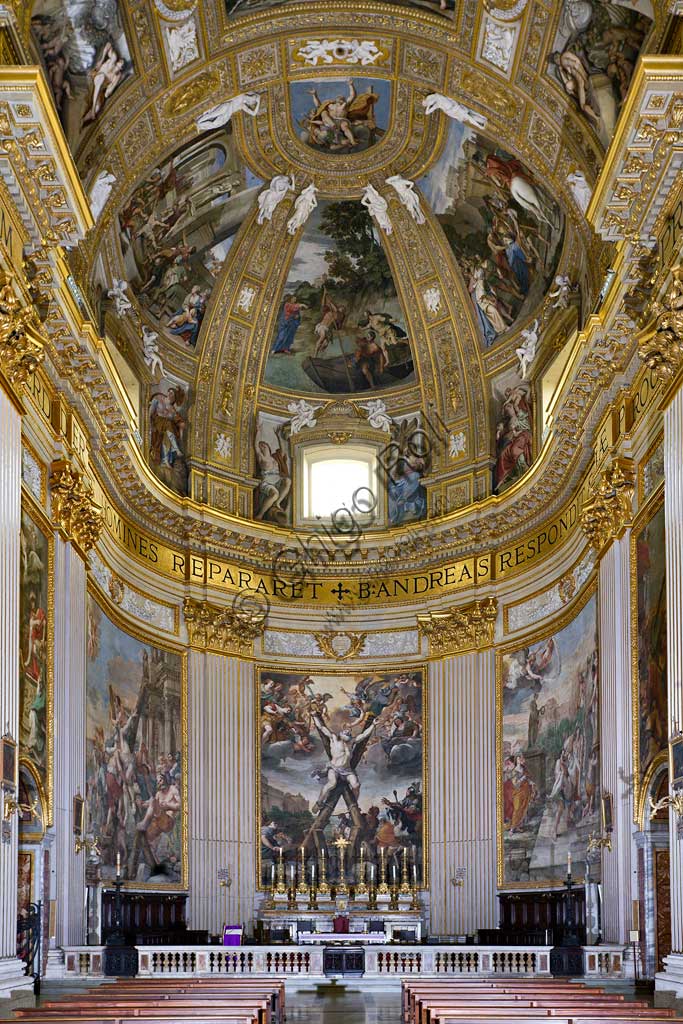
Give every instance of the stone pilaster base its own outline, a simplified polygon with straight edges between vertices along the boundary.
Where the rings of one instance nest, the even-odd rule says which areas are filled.
[[[655,1007],[670,1007],[683,1012],[683,953],[673,953],[664,958],[665,970],[655,975]]]
[[[24,975],[24,962],[15,957],[0,958],[0,1001],[11,1000],[12,1005],[35,1006],[35,998],[33,994],[33,978]]]
[[[47,950],[47,961],[45,974],[45,978],[51,980],[60,980],[64,978],[65,972],[65,959],[63,950],[58,947]]]

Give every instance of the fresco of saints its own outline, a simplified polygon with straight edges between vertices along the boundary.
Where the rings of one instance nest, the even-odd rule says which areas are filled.
[[[155,391],[151,397],[149,407],[150,445],[150,462],[159,477],[179,494],[187,494],[188,474],[184,445],[187,427],[187,393],[184,386],[172,383],[164,390]]]
[[[525,473],[531,466],[533,459],[533,443],[531,393],[528,386],[521,383],[513,387],[505,387],[500,413],[495,432],[496,458],[494,473],[494,490],[498,493]]]

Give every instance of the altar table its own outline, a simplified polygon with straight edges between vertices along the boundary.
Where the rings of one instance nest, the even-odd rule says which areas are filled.
[[[358,932],[337,933],[317,932],[299,932],[297,940],[298,944],[320,944],[324,945],[341,944],[367,945],[372,944],[386,944],[387,938],[385,932],[374,932],[370,933]]]

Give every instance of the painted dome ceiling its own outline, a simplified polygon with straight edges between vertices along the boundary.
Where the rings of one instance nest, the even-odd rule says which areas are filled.
[[[393,478],[389,526],[452,512],[507,492],[532,471],[548,435],[545,393],[559,353],[593,311],[610,257],[585,221],[586,210],[640,50],[653,45],[658,28],[650,2],[502,0],[410,0],[356,4],[305,0],[36,0],[26,27],[46,75],[96,217],[96,226],[73,258],[74,273],[136,410],[140,449],[162,490],[244,518],[291,526],[291,496],[269,492],[263,480],[292,476],[293,442],[304,430],[338,439],[387,436],[400,447],[410,428],[439,423],[440,442]]]

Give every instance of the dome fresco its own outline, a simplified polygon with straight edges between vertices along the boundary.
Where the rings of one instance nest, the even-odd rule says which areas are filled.
[[[544,49],[534,48],[528,4],[501,4],[497,31],[484,13],[478,37],[470,36],[465,10],[439,0],[369,3],[361,31],[349,12],[328,4],[322,33],[317,1],[218,0],[207,7],[156,0],[133,16],[114,1],[40,0],[33,10],[33,38],[93,198],[102,180],[96,232],[89,251],[90,287],[101,304],[103,326],[134,378],[143,454],[154,476],[172,491],[278,526],[290,526],[298,472],[292,440],[293,408],[308,402],[318,420],[334,402],[347,403],[357,425],[331,431],[341,438],[371,429],[367,402],[379,401],[387,438],[403,437],[402,424],[438,415],[442,437],[428,462],[401,454],[389,474],[391,526],[505,494],[529,473],[543,448],[545,416],[542,376],[554,357],[557,336],[581,327],[600,288],[599,246],[584,219],[602,150],[619,112],[638,51],[650,36],[652,12],[648,3],[564,2],[544,25]],[[124,62],[110,80],[96,66],[115,51]],[[104,163],[94,129],[117,140]],[[512,81],[516,51],[534,71]],[[153,51],[163,58],[164,76],[149,76]],[[279,478],[274,493],[263,489],[264,474]],[[207,40],[202,27],[209,17],[219,34]],[[440,46],[445,29],[454,49]]]

